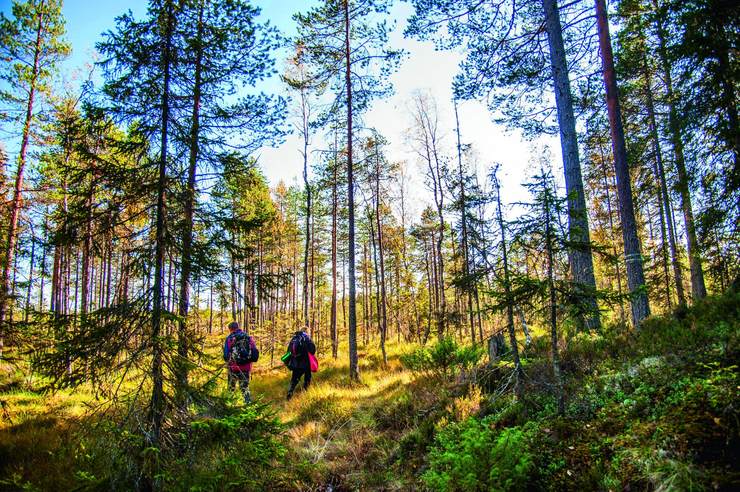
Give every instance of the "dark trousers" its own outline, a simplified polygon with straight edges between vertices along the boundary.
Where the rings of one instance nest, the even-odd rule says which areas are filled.
[[[250,373],[246,371],[228,369],[228,386],[229,390],[233,391],[235,390],[237,381],[238,381],[244,400],[247,404],[251,402],[251,394],[249,389]]]
[[[303,375],[304,381],[304,385],[303,383],[304,390],[308,389],[311,381],[312,374],[309,367],[305,369],[293,369],[292,374],[289,391],[288,392],[288,398],[291,397],[295,389],[298,385],[301,378]]]

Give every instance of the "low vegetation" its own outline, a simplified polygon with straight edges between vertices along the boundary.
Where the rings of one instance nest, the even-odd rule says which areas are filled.
[[[601,335],[573,337],[562,352],[567,398],[566,415],[559,416],[547,348],[537,335],[522,355],[525,377],[524,399],[516,401],[510,384],[511,362],[505,358],[491,365],[477,348],[460,346],[454,339],[444,339],[420,349],[416,345],[390,344],[385,368],[379,350],[361,346],[361,383],[348,383],[345,365],[326,357],[312,387],[289,402],[284,399],[289,376],[285,368],[259,366],[251,387],[259,401],[246,407],[226,392],[222,381],[213,389],[207,413],[190,412],[190,420],[170,424],[166,457],[157,448],[142,448],[141,437],[117,423],[131,420],[86,390],[46,392],[45,381],[22,366],[3,365],[0,438],[1,490],[89,490],[128,489],[153,470],[162,485],[171,490],[314,490],[321,487],[337,490],[687,490],[735,490],[740,483],[737,459],[740,442],[740,381],[737,363],[740,353],[740,294],[732,292],[670,315],[648,319],[637,333],[621,325],[608,326]]]

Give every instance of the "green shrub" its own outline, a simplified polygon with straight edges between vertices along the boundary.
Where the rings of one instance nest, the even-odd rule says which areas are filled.
[[[475,346],[459,346],[453,338],[445,337],[434,344],[431,348],[421,347],[409,353],[400,356],[401,363],[412,372],[444,377],[453,376],[456,372],[468,369],[476,365],[480,360],[484,353],[483,347]]]
[[[428,349],[424,347],[420,347],[411,352],[400,356],[400,360],[403,366],[415,373],[420,373],[428,371],[431,366],[431,357]]]
[[[145,447],[143,435],[108,422],[81,443],[78,459],[80,467],[75,473],[79,490],[134,490],[147,476],[164,489],[196,491],[205,490],[261,490],[279,479],[279,468],[272,465],[287,453],[283,440],[282,426],[266,404],[254,403],[248,406],[222,409],[217,417],[196,417],[188,421],[184,420],[166,431],[167,446],[163,448]]]
[[[437,436],[429,454],[429,469],[421,476],[424,482],[431,490],[450,491],[504,491],[525,489],[533,464],[533,458],[525,431],[517,427],[509,428],[499,431],[491,428],[488,418],[481,420],[471,418],[463,422],[448,425]]]
[[[643,322],[638,337],[638,350],[645,355],[664,353],[675,353],[690,357],[714,351],[721,356],[732,356],[737,349],[740,336],[740,293],[730,291],[722,295],[705,298],[690,308],[679,309],[672,315],[650,317]]]

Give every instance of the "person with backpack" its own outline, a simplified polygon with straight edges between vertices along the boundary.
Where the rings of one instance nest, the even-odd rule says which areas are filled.
[[[316,348],[314,343],[305,331],[300,330],[295,332],[288,345],[288,351],[290,358],[287,363],[288,368],[292,371],[292,375],[289,389],[287,395],[289,401],[292,397],[295,389],[298,385],[302,376],[304,380],[303,386],[306,391],[311,383],[311,368],[309,358],[309,354],[316,354]]]
[[[251,394],[249,388],[250,374],[252,367],[252,363],[258,361],[259,353],[253,338],[240,329],[239,323],[234,321],[228,325],[230,333],[225,340],[223,350],[223,357],[228,369],[228,389],[234,391],[238,380],[245,404],[251,403]]]

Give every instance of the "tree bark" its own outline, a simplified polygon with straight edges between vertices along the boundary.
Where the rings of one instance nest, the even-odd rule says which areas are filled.
[[[603,72],[606,91],[607,104],[616,174],[621,217],[628,285],[631,297],[632,322],[636,328],[650,313],[643,268],[643,262],[634,211],[630,177],[618,95],[618,88],[614,66],[605,0],[595,0],[596,13]]]
[[[349,376],[352,381],[359,381],[359,372],[357,346],[356,294],[355,261],[355,228],[354,205],[354,187],[352,149],[353,143],[353,138],[352,116],[353,112],[352,103],[350,29],[349,0],[344,0],[345,34],[345,79],[347,98],[347,167],[348,189],[348,225],[349,259],[348,263],[349,287]]]
[[[576,246],[571,246],[568,251],[572,277],[586,302],[589,312],[583,321],[585,329],[600,329],[600,316],[595,296],[596,287],[587,213],[579,155],[576,127],[570,83],[557,0],[542,0],[545,17],[545,25],[548,35],[551,69],[557,109],[567,197],[569,238]]]

